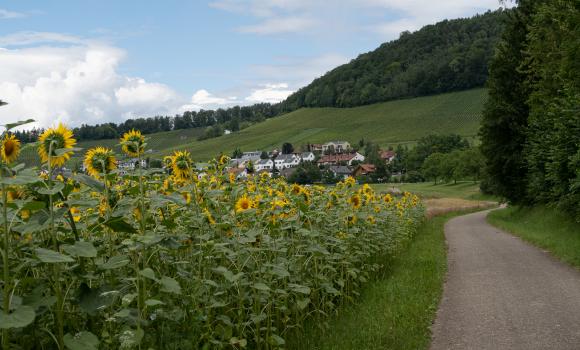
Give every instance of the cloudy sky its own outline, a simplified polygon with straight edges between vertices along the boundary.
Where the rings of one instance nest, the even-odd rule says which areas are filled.
[[[175,114],[188,109],[213,108],[260,102],[276,102],[333,68],[398,36],[404,30],[417,30],[422,26],[447,18],[465,17],[500,7],[499,0],[194,0],[141,1],[133,0],[66,1],[16,0],[0,0],[0,99],[10,103],[0,109],[0,124],[24,118],[35,118],[40,126],[50,126],[60,121],[76,126],[84,123],[119,122],[132,117]]]

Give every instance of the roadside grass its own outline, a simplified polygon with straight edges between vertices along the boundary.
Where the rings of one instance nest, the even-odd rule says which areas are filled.
[[[495,226],[505,230],[539,247],[548,251],[561,260],[580,269],[580,224],[555,208],[543,206],[530,207],[532,208],[516,207],[509,207],[505,209],[493,211],[488,215],[488,222]]]
[[[459,181],[456,183],[438,183],[436,186],[433,182],[413,183],[403,183],[381,184],[373,185],[377,191],[385,191],[396,187],[402,191],[408,191],[418,195],[423,198],[458,198],[470,200],[497,200],[494,196],[482,194],[479,188],[479,182],[467,181]]]
[[[431,335],[430,328],[435,317],[442,292],[447,266],[446,261],[446,246],[444,234],[444,225],[450,218],[477,210],[469,210],[458,212],[450,212],[425,221],[420,227],[415,237],[395,259],[389,262],[383,274],[367,284],[356,303],[344,307],[337,316],[325,323],[313,322],[307,324],[302,332],[288,340],[288,349],[336,350],[411,349],[427,349],[430,343]]]

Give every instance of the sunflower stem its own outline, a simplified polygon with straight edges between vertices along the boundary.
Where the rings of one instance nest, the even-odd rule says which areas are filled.
[[[56,318],[57,334],[56,333],[58,347],[60,350],[64,350],[64,321],[63,312],[64,302],[60,282],[60,265],[55,263],[53,268],[54,282],[54,286],[56,297],[56,305],[55,314]],[[49,193],[49,209],[50,217],[49,226],[53,243],[54,250],[58,252],[59,250],[59,245],[54,223],[54,216],[53,195]],[[54,142],[53,140],[49,145],[48,160],[47,164],[48,168],[48,188],[53,189],[52,177],[53,173],[52,162],[52,154]]]
[[[11,285],[9,263],[9,254],[10,250],[9,243],[8,217],[7,212],[7,195],[6,186],[2,183],[3,223],[4,228],[3,247],[3,275],[4,281],[3,310],[6,315],[8,315],[10,311],[10,289]],[[4,350],[10,350],[9,330],[4,328],[2,331],[2,345]]]

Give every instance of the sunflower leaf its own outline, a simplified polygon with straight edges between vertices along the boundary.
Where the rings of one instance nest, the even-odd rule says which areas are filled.
[[[23,125],[34,122],[36,121],[33,119],[28,119],[23,121],[18,121],[14,123],[10,123],[2,125],[8,130],[10,130],[21,125]]]

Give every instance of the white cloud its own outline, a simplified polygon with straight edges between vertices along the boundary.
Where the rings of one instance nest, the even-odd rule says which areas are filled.
[[[0,9],[0,19],[12,19],[25,17],[25,14],[17,12],[11,11],[4,9]]]
[[[416,30],[424,25],[434,23],[441,20],[473,15],[487,10],[499,8],[501,3],[497,0],[443,0],[439,1],[429,0],[336,0],[331,3],[326,0],[217,0],[210,3],[210,6],[221,10],[254,17],[258,22],[237,28],[241,33],[272,34],[307,32],[311,34],[332,35],[333,31],[337,35],[344,36],[344,33],[373,32],[385,40],[396,38],[400,32],[407,30]],[[512,6],[513,2],[508,0],[506,6]],[[388,18],[388,20],[380,20],[379,17]]]
[[[24,31],[11,34],[0,37],[0,46],[24,46],[43,43],[57,43],[80,44],[84,43],[85,41],[78,37],[59,33],[47,32]]]
[[[349,58],[343,55],[335,53],[330,53],[321,55],[308,57],[280,57],[276,59],[270,64],[256,65],[252,66],[252,71],[257,79],[264,81],[282,81],[286,82],[293,88],[297,89],[309,83],[314,79],[321,76],[332,69],[349,61]]]
[[[139,78],[124,76],[118,72],[119,64],[125,57],[125,52],[118,48],[108,45],[85,41],[79,38],[64,36],[54,33],[43,33],[41,37],[60,44],[59,46],[43,46],[24,48],[5,48],[0,50],[0,99],[10,103],[0,109],[0,121],[8,122],[24,118],[32,118],[37,120],[36,126],[46,127],[62,122],[75,126],[85,123],[91,124],[109,121],[120,122],[129,117],[174,113],[184,101],[170,88],[160,83],[151,83]],[[8,37],[39,37],[25,33],[17,33]],[[3,37],[5,45],[11,41]],[[70,45],[63,46],[63,41]]]
[[[246,33],[252,33],[268,35],[269,34],[276,34],[298,32],[304,31],[310,29],[315,25],[315,21],[307,18],[299,17],[293,17],[279,18],[273,17],[275,18],[268,19],[260,23],[255,25],[243,26],[237,29],[241,32]]]
[[[252,103],[266,102],[271,103],[275,103],[279,102],[283,100],[295,91],[288,89],[288,84],[284,83],[279,84],[264,84],[261,88],[253,90],[252,94],[245,98],[246,101]]]

